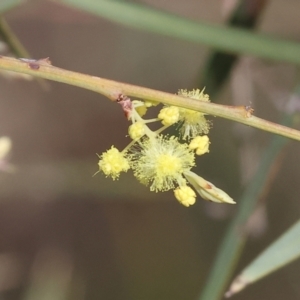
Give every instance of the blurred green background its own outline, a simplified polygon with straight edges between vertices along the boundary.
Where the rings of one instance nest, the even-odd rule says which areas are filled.
[[[114,145],[122,150],[130,140],[126,137],[128,122],[119,106],[94,93],[74,87],[51,82],[49,91],[44,91],[36,81],[13,80],[0,77],[0,135],[10,136],[14,144],[10,159],[17,169],[14,174],[0,173],[0,299],[24,299],[28,300],[59,299],[114,299],[133,300],[196,299],[204,286],[227,225],[235,214],[237,208],[204,202],[199,198],[196,204],[188,209],[178,204],[171,193],[151,193],[148,188],[142,186],[128,173],[115,182],[101,174],[91,177],[97,170],[97,154]],[[213,48],[128,28],[83,12],[48,1],[29,1],[5,14],[6,20],[34,59],[50,57],[53,66],[173,93],[182,88],[204,88],[199,85]],[[197,173],[226,191],[238,202],[242,191],[251,178],[270,139],[270,134],[214,117],[210,153],[198,159]],[[212,101],[229,105],[251,105],[255,110],[255,115],[277,122],[291,96],[297,77],[297,68],[291,64],[268,61],[248,56],[241,56],[236,61],[222,88]],[[300,209],[298,180],[300,173],[298,153],[300,149],[298,142],[291,142],[282,154],[282,159],[263,198],[264,212],[254,223],[252,237],[247,243],[237,270],[242,268],[298,218]],[[299,22],[300,2],[296,0],[274,0],[268,2],[260,16],[256,30],[291,40],[299,40],[300,29]],[[300,299],[298,279],[300,267],[299,261],[292,265],[250,287],[234,299]],[[224,24],[230,13],[230,1],[209,1],[149,0],[139,2],[195,20],[202,20],[217,24]]]

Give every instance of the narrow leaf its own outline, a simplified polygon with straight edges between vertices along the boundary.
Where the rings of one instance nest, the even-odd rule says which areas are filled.
[[[23,2],[23,0],[1,0],[0,3],[0,14],[1,14],[17,6]]]
[[[76,7],[118,23],[135,28],[173,37],[192,42],[201,43],[215,48],[233,53],[250,54],[261,57],[300,64],[300,43],[274,38],[265,34],[253,33],[245,30],[201,22],[196,22],[188,19],[135,3],[129,3],[124,1],[102,0],[94,1],[96,0],[60,0],[60,2]]]
[[[242,290],[248,285],[281,268],[300,257],[300,220],[294,225],[272,244],[264,251],[249,265],[245,268],[242,272],[232,283],[226,295],[228,297]]]
[[[274,136],[272,140],[261,159],[258,169],[240,199],[237,199],[238,210],[229,227],[222,243],[218,251],[214,264],[211,269],[208,280],[200,294],[198,300],[210,300],[223,299],[224,292],[227,286],[242,253],[247,237],[246,231],[243,235],[240,229],[245,227],[245,225],[255,209],[257,201],[264,190],[264,188],[269,179],[270,174],[272,174],[272,168],[279,162],[276,162],[282,154],[283,149],[287,145],[288,140],[278,136]],[[291,125],[294,119],[292,115],[285,115],[280,123],[287,125]]]

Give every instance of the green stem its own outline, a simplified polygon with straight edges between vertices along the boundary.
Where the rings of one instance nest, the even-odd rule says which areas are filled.
[[[248,107],[240,106],[229,106],[206,102],[180,96],[146,88],[92,76],[66,70],[52,66],[48,59],[33,60],[17,59],[8,57],[0,56],[0,69],[23,73],[38,77],[68,84],[80,87],[97,92],[107,97],[113,101],[117,100],[121,94],[135,98],[153,101],[203,112],[210,115],[224,118],[280,135],[300,141],[300,131],[258,118],[252,115],[251,111]]]

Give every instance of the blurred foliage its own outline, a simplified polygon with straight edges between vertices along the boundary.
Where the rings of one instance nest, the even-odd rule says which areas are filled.
[[[142,284],[151,286],[151,280],[158,279],[153,277],[156,271],[144,276],[148,279],[144,281],[132,274],[120,269],[120,265],[127,266],[131,264],[139,272],[144,272],[135,260],[140,261],[146,258],[136,248],[151,249],[157,255],[160,251],[160,247],[144,241],[140,244],[138,240],[126,241],[113,240],[119,227],[126,226],[128,221],[122,211],[114,210],[104,204],[100,210],[92,201],[89,207],[83,207],[79,201],[75,202],[74,218],[67,216],[71,221],[59,238],[63,245],[63,251],[52,247],[39,248],[37,242],[38,254],[32,260],[28,272],[30,276],[28,288],[24,294],[20,291],[13,295],[9,295],[8,299],[54,299],[97,299],[111,294],[113,299],[138,299],[138,286],[127,288],[126,284],[133,278]],[[134,1],[124,1],[62,0],[58,2],[81,9],[123,25],[186,41],[198,43],[212,47],[219,52],[212,53],[204,71],[205,81],[213,93],[217,93],[228,76],[238,55],[249,54],[268,59],[288,62],[295,65],[300,65],[300,43],[251,32],[261,11],[251,16],[241,13],[240,9],[246,1],[241,1],[236,8],[236,12],[227,24],[249,28],[246,30],[214,25],[202,22],[196,22],[158,10]],[[267,189],[274,172],[273,165],[280,165],[279,161],[287,143],[286,139],[277,136],[272,139],[261,160],[257,172],[239,199],[238,208],[215,258],[215,263],[208,281],[199,296],[201,300],[220,300],[235,269],[250,231],[249,222],[265,189]],[[252,271],[251,280],[253,281],[287,264],[293,259],[299,256],[299,223],[273,244],[242,274],[248,280],[248,272]],[[161,261],[165,262],[174,277],[165,279],[166,284],[162,283],[160,292],[154,290],[148,299],[164,299],[164,290],[173,286],[175,281],[179,287],[181,278],[175,276],[180,272],[180,262],[176,263],[179,257],[186,259],[182,249],[172,249],[166,244],[164,253],[170,253],[170,257],[161,257]],[[112,185],[108,183],[102,195],[105,199],[114,199],[122,203],[122,208],[135,211],[135,205],[126,204],[134,199],[134,194],[143,192],[131,188],[130,193],[124,196],[123,192],[132,184],[129,178],[120,191],[114,190]],[[0,24],[0,36],[16,56],[28,57],[27,52],[3,18]],[[73,183],[69,184],[66,179],[61,191],[64,197],[71,196],[75,198],[80,192],[89,195],[93,199],[98,197],[97,193],[93,194],[95,187],[80,189],[81,178],[74,179],[79,190],[72,189]],[[76,256],[80,256],[78,262],[80,270],[86,267],[83,261],[87,260],[88,267],[94,271],[92,280],[88,283],[77,273],[73,276],[74,264],[72,260]],[[21,274],[23,271],[15,255],[3,253],[0,262],[4,266],[14,269]],[[2,0],[0,4],[0,12],[3,13],[18,6],[24,1]],[[69,210],[62,204],[48,223],[48,233],[51,238],[52,227],[56,219],[55,214],[62,213],[61,223]],[[93,230],[95,224],[100,227],[102,241],[97,242],[97,247],[92,254],[85,246],[100,238]],[[151,196],[143,202],[149,203],[150,210],[141,216],[133,215],[133,220],[141,221],[156,213],[156,209],[151,208]],[[118,215],[122,221],[110,226],[105,212]],[[19,187],[12,192],[15,197],[20,197],[23,183],[19,177]],[[130,259],[123,257],[121,248],[126,244],[128,248],[126,252],[132,252]],[[292,125],[294,114],[286,115],[282,123]],[[15,279],[5,282],[8,287],[20,284],[20,280]],[[147,234],[144,230],[133,226],[141,239]],[[153,225],[165,216],[157,214],[153,219]],[[84,220],[90,221],[84,230],[78,227]],[[144,265],[150,268],[154,265],[150,258]],[[180,231],[184,225],[178,224],[171,229]],[[96,272],[103,267],[105,271],[103,278]],[[164,244],[164,234],[156,238],[160,243]],[[55,170],[52,180],[60,180],[59,175]],[[79,168],[74,168],[67,173],[77,174]],[[169,216],[170,220],[176,224],[176,211],[174,216]],[[68,254],[69,248],[75,249],[73,255]],[[42,192],[48,192],[47,187],[41,187]],[[96,285],[99,281],[103,282],[100,288]],[[118,264],[116,257],[124,260]],[[53,270],[52,262],[59,268]],[[55,230],[59,232],[62,227],[57,226]],[[177,241],[175,237],[172,245],[176,245]],[[291,252],[285,251],[283,247],[287,247]],[[282,261],[278,262],[278,252]],[[91,287],[97,292],[93,295]],[[184,298],[190,299],[192,293]],[[24,181],[28,180],[33,185],[28,176]],[[70,233],[74,237],[68,240]],[[198,273],[194,268],[191,272]],[[196,239],[201,239],[197,234]],[[101,223],[97,223],[100,217]],[[185,225],[190,226],[188,221]]]

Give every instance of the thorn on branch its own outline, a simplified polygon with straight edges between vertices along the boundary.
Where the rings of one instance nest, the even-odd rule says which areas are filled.
[[[38,59],[38,60],[33,59],[21,58],[19,60],[28,64],[28,66],[30,69],[37,70],[39,69],[41,65],[46,65],[50,66],[52,65],[50,60],[48,56],[47,58]]]

